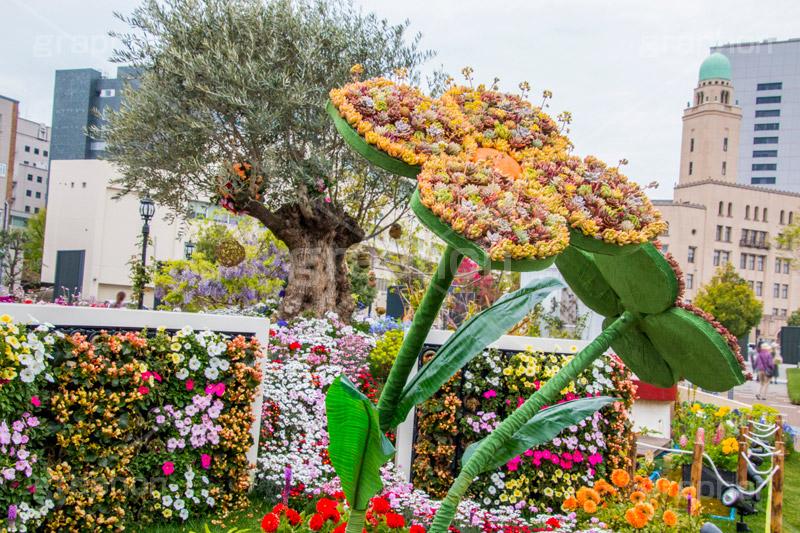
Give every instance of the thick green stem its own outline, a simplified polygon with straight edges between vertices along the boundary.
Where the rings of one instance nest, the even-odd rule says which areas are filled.
[[[483,472],[486,466],[502,445],[506,442],[546,404],[550,403],[573,381],[609,348],[610,344],[640,320],[641,316],[635,313],[626,312],[614,322],[577,355],[496,428],[492,432],[463,468],[448,492],[437,513],[428,533],[446,533],[460,503],[464,495],[474,479]]]
[[[351,509],[345,533],[362,533],[364,528],[365,518],[366,514],[366,510],[359,510]]]
[[[429,286],[415,314],[410,328],[406,333],[405,338],[389,374],[378,403],[379,418],[382,431],[388,431],[396,411],[398,400],[406,384],[409,375],[416,363],[421,349],[453,281],[455,275],[464,256],[453,247],[448,245],[432,278]]]

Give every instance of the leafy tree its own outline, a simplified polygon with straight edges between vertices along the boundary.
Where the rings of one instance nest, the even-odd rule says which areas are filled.
[[[13,292],[23,270],[25,245],[27,241],[27,236],[25,230],[20,228],[13,228],[15,229],[0,230],[0,259],[2,267],[2,282],[9,292]]]
[[[40,282],[44,243],[44,238],[46,218],[46,208],[42,210],[29,219],[25,228],[26,240],[24,246],[24,262],[22,276],[22,280],[25,285],[38,285]]]
[[[347,262],[349,269],[348,276],[356,304],[360,308],[366,308],[373,302],[377,294],[377,288],[370,285],[370,272],[369,268],[359,268],[357,259],[351,256],[347,258]]]
[[[796,309],[798,310],[793,311],[788,319],[787,324],[789,326],[800,326],[800,309]]]
[[[411,83],[419,83],[418,66],[433,54],[418,48],[420,35],[407,39],[408,24],[393,25],[363,12],[344,0],[147,0],[129,16],[117,15],[134,30],[128,34],[114,34],[123,42],[113,59],[139,69],[139,87],[126,89],[126,102],[118,112],[108,111],[108,126],[92,133],[108,141],[108,155],[123,172],[119,183],[127,190],[149,190],[158,203],[171,207],[174,213],[187,213],[189,199],[213,196],[230,183],[236,194],[230,208],[258,219],[286,244],[291,254],[291,271],[279,314],[288,318],[310,310],[319,316],[332,309],[347,321],[354,308],[344,257],[347,249],[382,232],[405,213],[414,182],[377,169],[346,146],[325,111],[329,91],[352,80],[351,67],[361,64],[364,77],[391,75],[393,71],[406,72]]]
[[[714,276],[708,284],[700,287],[694,304],[705,311],[711,314],[737,338],[743,338],[747,336],[753,327],[760,322],[763,312],[763,303],[758,300],[746,280],[738,274],[730,262],[718,268]]]

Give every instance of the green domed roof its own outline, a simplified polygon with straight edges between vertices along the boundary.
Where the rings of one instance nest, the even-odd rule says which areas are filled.
[[[703,81],[709,79],[723,79],[731,81],[731,67],[729,59],[721,53],[714,53],[705,59],[701,65],[699,73],[699,81]]]

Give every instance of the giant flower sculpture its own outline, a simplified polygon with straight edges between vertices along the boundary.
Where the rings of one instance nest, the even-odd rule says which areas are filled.
[[[439,98],[428,98],[411,86],[382,79],[354,82],[331,92],[328,111],[345,140],[366,159],[391,172],[418,179],[411,206],[420,221],[448,244],[382,391],[377,410],[344,377],[333,384],[326,400],[331,437],[329,453],[352,509],[348,532],[360,532],[368,499],[381,487],[377,468],[395,451],[381,433],[403,421],[414,405],[426,399],[473,357],[520,320],[538,301],[563,284],[553,279],[539,280],[497,301],[496,305],[465,323],[409,381],[409,375],[462,258],[467,255],[485,269],[540,270],[555,262],[567,283],[584,303],[607,318],[604,332],[473,449],[438,512],[431,532],[444,533],[470,483],[477,475],[554,436],[542,430],[542,420],[549,419],[549,428],[571,426],[603,403],[576,405],[571,413],[541,408],[611,346],[641,380],[665,388],[683,377],[709,390],[726,390],[743,381],[741,358],[730,335],[710,316],[680,302],[680,274],[651,242],[667,227],[640,186],[593,157],[579,158],[570,154],[571,144],[554,120],[522,98],[490,89],[452,86]]]

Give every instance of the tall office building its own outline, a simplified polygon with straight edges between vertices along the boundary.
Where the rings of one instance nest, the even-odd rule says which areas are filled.
[[[726,57],[730,65],[730,82],[736,89],[735,104],[741,108],[742,118],[739,139],[737,182],[741,184],[757,185],[778,190],[800,192],[800,38],[785,41],[767,40],[759,43],[753,42],[730,44],[712,47],[711,51]]]
[[[45,124],[31,121],[19,116],[17,101],[0,95],[0,190],[3,194],[4,201],[0,208],[0,212],[3,217],[0,223],[9,226],[24,226],[27,218],[37,213],[45,207],[47,194],[47,179],[51,129]]]
[[[53,115],[53,139],[51,147],[51,160],[97,159],[104,154],[105,142],[101,139],[93,139],[87,133],[92,126],[101,126],[104,122],[100,114],[107,108],[118,110],[124,97],[125,83],[134,87],[138,85],[135,69],[128,67],[118,67],[116,78],[106,78],[100,71],[89,69],[57,70],[55,80]]]

